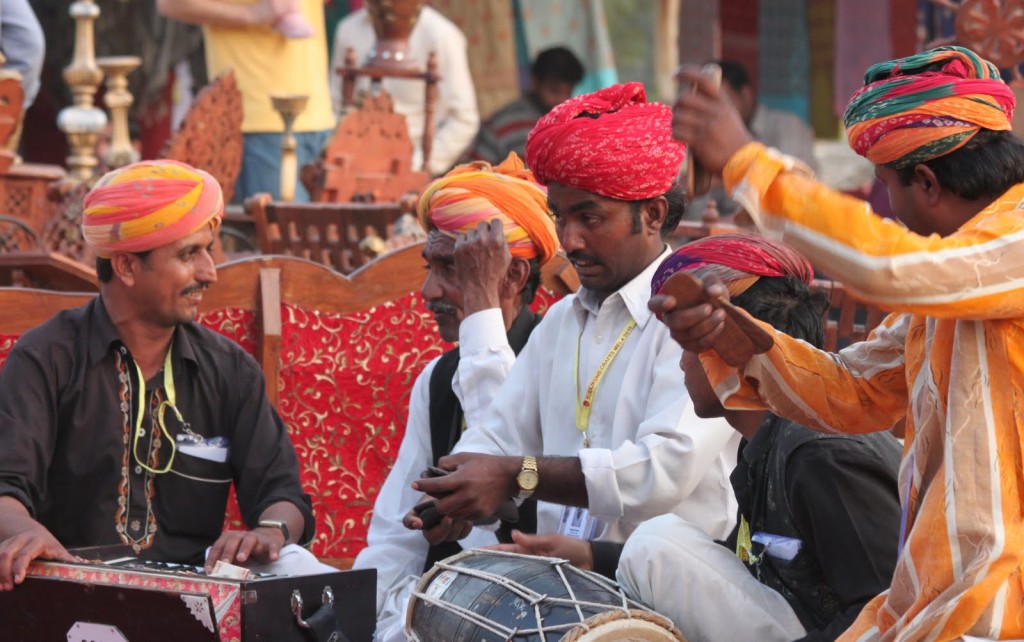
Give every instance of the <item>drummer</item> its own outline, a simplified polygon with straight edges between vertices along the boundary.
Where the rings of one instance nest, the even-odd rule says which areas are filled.
[[[416,481],[415,489],[440,498],[436,507],[453,520],[425,533],[430,541],[463,535],[466,521],[491,516],[508,497],[538,498],[537,532],[570,534],[580,538],[623,541],[640,521],[675,509],[710,535],[724,536],[732,526],[735,504],[727,477],[734,464],[735,435],[722,420],[702,420],[693,415],[678,366],[681,350],[647,308],[650,280],[659,263],[671,253],[665,240],[683,215],[682,187],[676,181],[685,149],[670,137],[670,113],[665,105],[646,102],[643,84],[629,82],[563,102],[538,122],[527,140],[527,164],[546,188],[558,236],[580,279],[581,289],[554,305],[532,335],[480,424],[471,424],[451,455],[440,460],[439,466],[454,472],[444,477]],[[412,512],[405,519],[411,528],[422,528],[422,521]]]
[[[823,435],[761,410],[725,410],[712,389],[696,353],[684,350],[682,364],[686,387],[700,417],[724,417],[744,439],[731,481],[739,503],[738,525],[724,542],[717,542],[676,515],[663,515],[640,525],[623,546],[513,533],[515,543],[504,550],[571,559],[578,566],[617,576],[627,594],[671,618],[689,640],[757,640],[785,642],[798,639],[832,640],[849,627],[867,602],[887,587],[895,565],[900,516],[897,482],[900,444],[887,432],[864,435]],[[657,296],[668,277],[681,270],[725,284],[733,303],[761,321],[814,346],[823,345],[825,297],[808,289],[813,273],[811,264],[789,247],[758,236],[722,234],[684,245],[657,269],[651,291]]]

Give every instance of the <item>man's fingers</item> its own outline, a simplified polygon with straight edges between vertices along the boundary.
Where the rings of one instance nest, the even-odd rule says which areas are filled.
[[[657,295],[648,300],[648,308],[653,312],[657,314],[664,314],[676,309],[677,303],[675,298],[670,295]]]
[[[248,533],[241,538],[235,554],[231,561],[246,562],[254,550],[261,544],[261,540],[253,533]]]
[[[454,478],[454,474],[444,476],[429,478],[423,478],[413,481],[412,485],[413,489],[423,493],[435,497],[456,491],[460,485],[460,480]]]

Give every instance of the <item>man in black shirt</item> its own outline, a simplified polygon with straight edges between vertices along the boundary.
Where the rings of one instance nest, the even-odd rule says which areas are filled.
[[[210,251],[224,209],[219,184],[208,174],[179,163],[160,161],[133,164],[104,176],[85,198],[82,233],[96,252],[101,295],[83,307],[66,311],[22,335],[0,371],[0,590],[9,590],[24,579],[26,568],[34,558],[74,561],[68,547],[127,544],[140,558],[185,563],[269,563],[278,561],[285,545],[312,540],[314,524],[310,501],[300,485],[297,459],[283,423],[266,398],[264,378],[256,362],[235,343],[193,322],[204,290],[217,279]],[[221,531],[232,481],[248,531]],[[310,556],[299,549],[294,553],[308,563]]]
[[[730,477],[738,502],[738,524],[725,542],[715,542],[702,531],[674,515],[664,515],[640,525],[623,547],[600,542],[584,547],[577,543],[515,535],[523,551],[569,557],[608,575],[614,570],[627,593],[673,619],[688,640],[833,640],[851,624],[865,604],[889,585],[896,560],[900,515],[897,486],[900,445],[888,432],[865,435],[830,435],[814,432],[760,410],[735,410],[722,407],[695,353],[685,352],[681,364],[698,417],[724,417],[744,437],[736,468]],[[813,272],[808,261],[783,245],[750,235],[717,235],[683,246],[660,266],[651,290],[657,295],[670,274],[682,269],[708,280],[721,280],[729,290],[733,303],[759,320],[811,344],[822,345],[824,297],[809,290]]]

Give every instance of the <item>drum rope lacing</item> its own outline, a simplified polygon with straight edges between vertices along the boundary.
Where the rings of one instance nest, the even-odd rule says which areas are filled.
[[[570,565],[567,560],[556,558],[540,558],[549,562],[555,568],[570,598],[558,598],[539,593],[521,585],[501,575],[441,562],[435,565],[436,570],[449,571],[492,582],[502,586],[523,599],[534,609],[537,627],[532,629],[512,628],[494,622],[464,607],[448,603],[421,592],[413,592],[414,597],[446,611],[456,614],[496,635],[503,635],[509,640],[516,635],[538,634],[543,642],[547,642],[546,632],[568,631],[580,625],[590,631],[581,607],[587,607],[601,610],[620,609],[629,617],[633,617],[629,607],[647,611],[647,607],[628,598],[617,584],[602,576],[584,572]],[[564,573],[566,567],[573,572],[619,596],[623,602],[618,608],[605,603],[596,603],[576,600],[575,594]],[[545,601],[550,604],[565,604],[575,607],[580,622],[543,626],[540,605]],[[498,551],[488,551],[493,554],[503,554]],[[519,557],[515,554],[508,553],[509,557]]]

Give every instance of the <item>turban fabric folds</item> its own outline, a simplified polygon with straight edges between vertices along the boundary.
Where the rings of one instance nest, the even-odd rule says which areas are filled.
[[[678,175],[685,153],[685,146],[671,137],[671,109],[660,103],[647,103],[643,83],[631,82],[612,86],[593,93],[575,97],[557,106],[539,120],[529,134],[526,149],[526,162],[541,183],[553,182],[614,199],[632,201],[657,197],[670,190]]]
[[[949,153],[963,146],[980,130],[1010,130],[1015,101],[1012,91],[1001,79],[998,68],[963,47],[945,46],[901,59],[878,64],[868,68],[865,77],[865,86],[852,97],[844,116],[850,147],[873,163],[895,169],[902,169]]]
[[[683,245],[661,263],[652,279],[652,296],[658,295],[669,277],[683,269],[702,278],[710,276],[717,278],[725,285],[731,297],[737,296],[747,290],[761,277],[774,277],[791,276],[810,284],[814,278],[813,267],[807,259],[785,244],[752,234],[721,234],[706,237]]]
[[[101,258],[110,258],[114,252],[145,252],[183,239],[208,224],[218,225],[223,214],[224,206],[221,188],[210,174],[177,161],[161,160],[138,162],[110,172],[103,176],[86,196],[83,203],[82,230],[84,238]]]
[[[502,220],[506,240],[512,257],[529,259],[536,258],[543,264],[554,256],[559,246],[552,217],[547,205],[547,193],[513,151],[501,164],[494,166],[482,161],[459,166],[427,185],[419,198],[418,213],[425,230],[435,230],[452,238],[476,228],[481,221]]]

